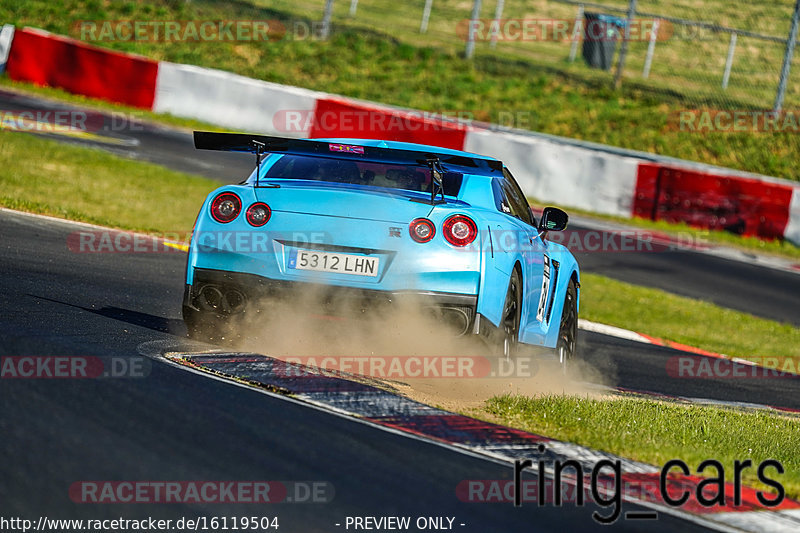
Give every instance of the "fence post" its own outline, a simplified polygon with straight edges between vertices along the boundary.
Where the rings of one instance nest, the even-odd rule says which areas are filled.
[[[320,39],[327,40],[330,34],[330,27],[332,16],[334,0],[326,0],[320,31]]]
[[[727,89],[733,61],[734,57],[737,40],[737,33],[732,31],[729,45],[726,61],[722,82],[722,88]]]
[[[572,41],[569,56],[569,61],[572,62],[574,61],[576,56],[579,40],[581,30],[582,26],[582,21],[584,13],[584,4],[579,4],[572,35]]]
[[[492,33],[491,41],[490,44],[491,48],[495,48],[497,44],[497,32],[499,31],[500,23],[504,7],[504,0],[498,0],[495,12],[494,21],[497,26],[497,30]]]
[[[351,0],[351,3],[349,12],[349,16],[351,17],[355,17],[357,10],[358,0]]]
[[[651,68],[652,60],[656,43],[659,25],[659,19],[654,19],[653,23],[652,30],[649,41],[642,75],[645,79],[649,77],[649,73]]]
[[[420,27],[420,33],[426,33],[428,27],[428,23],[431,11],[432,5],[433,0],[426,0],[424,8],[423,15]]]
[[[797,0],[793,13],[792,22],[781,72],[779,84],[775,102],[773,107],[773,111],[778,112],[782,109],[786,86],[788,80],[792,57],[797,38],[798,28],[798,24],[800,17],[800,0]]]
[[[465,51],[465,56],[467,59],[471,59],[474,53],[475,43],[474,23],[480,18],[481,0],[474,0],[471,16],[468,27],[468,36]]]
[[[621,86],[624,67],[628,48],[628,41],[630,37],[630,27],[636,12],[636,6],[637,0],[630,0],[623,40],[621,48],[614,81],[614,88],[618,90]]]

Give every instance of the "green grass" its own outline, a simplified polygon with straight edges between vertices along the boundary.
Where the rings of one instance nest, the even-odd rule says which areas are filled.
[[[22,133],[0,131],[0,206],[125,229],[147,232],[190,232],[203,198],[220,184],[211,180],[172,171],[156,165],[119,158],[100,150],[68,145]]]
[[[603,399],[552,395],[533,398],[515,395],[505,395],[488,399],[483,411],[468,413],[537,434],[575,443],[659,466],[672,459],[681,459],[688,464],[693,474],[704,459],[716,459],[724,465],[728,482],[733,480],[733,461],[749,459],[756,465],[767,459],[776,459],[782,463],[786,473],[780,475],[770,468],[771,476],[784,485],[788,497],[800,497],[800,456],[796,452],[800,447],[800,434],[797,430],[798,418],[765,411],[744,411],[725,408],[700,406],[630,397]],[[769,489],[758,481],[755,467],[743,472],[743,483],[756,488]],[[708,472],[715,475],[713,467]]]
[[[653,336],[708,350],[763,363],[763,357],[778,358],[779,367],[792,371],[800,370],[800,329],[795,327],[717,306],[711,303],[675,295],[661,290],[637,286],[594,274],[581,273],[580,317],[593,321],[638,331]]]
[[[580,62],[566,63],[567,43],[541,43],[544,53],[530,43],[519,44],[520,50],[499,45],[495,54],[483,42],[473,62],[461,58],[462,43],[455,34],[454,23],[468,16],[461,2],[437,2],[431,33],[422,38],[413,30],[415,15],[422,5],[373,0],[359,2],[359,14],[353,21],[346,16],[347,2],[336,2],[335,32],[329,41],[287,39],[265,42],[100,42],[96,44],[167,60],[223,69],[262,79],[435,112],[468,113],[476,119],[750,171],[800,180],[800,168],[794,163],[800,155],[796,134],[699,134],[671,130],[669,113],[700,106],[746,108],[768,107],[751,92],[761,86],[750,73],[735,71],[741,77],[728,94],[698,89],[692,81],[656,77],[646,83],[632,76],[619,92],[609,89],[609,74],[588,69]],[[23,0],[0,5],[0,20],[20,25],[29,24],[60,33],[74,33],[72,23],[81,20],[206,20],[279,19],[291,27],[294,22],[310,23],[319,19],[323,3],[307,0],[248,3],[174,2],[168,1],[115,3],[69,0],[57,4],[43,0]],[[779,34],[784,30],[783,5],[763,9],[754,4],[742,5],[742,19],[730,19],[736,11],[721,0],[706,0],[707,12],[722,16],[720,22],[761,27],[755,20],[772,21],[765,25]],[[695,71],[707,72],[711,67],[702,62],[719,56],[704,48],[711,44],[689,42],[691,53],[684,49],[670,52],[666,42],[658,49],[659,65],[670,65],[673,58],[687,56],[699,64],[691,70],[675,63],[674,71],[684,77]],[[569,17],[575,8],[541,0],[524,8],[509,6],[507,16]],[[774,54],[742,41],[742,56],[737,68],[775,63]],[[800,86],[791,82],[787,107],[800,104]],[[632,47],[632,67],[641,54]],[[704,15],[696,10],[689,14]]]

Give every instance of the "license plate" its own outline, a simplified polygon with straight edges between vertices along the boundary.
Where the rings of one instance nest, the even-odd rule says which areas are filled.
[[[305,250],[297,250],[296,253],[291,254],[289,260],[289,268],[325,272],[339,273],[375,277],[378,273],[379,258],[346,254]]]

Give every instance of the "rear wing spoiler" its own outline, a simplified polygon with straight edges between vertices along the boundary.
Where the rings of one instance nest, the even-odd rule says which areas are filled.
[[[290,154],[386,162],[402,164],[414,164],[429,165],[432,160],[449,165],[474,169],[502,171],[502,162],[493,159],[442,153],[434,151],[420,151],[368,146],[348,143],[303,139],[297,139],[249,134],[194,131],[194,145],[198,149],[253,153],[259,156],[265,153],[283,153]]]
[[[428,151],[405,150],[328,141],[303,139],[296,139],[250,134],[240,134],[194,131],[195,148],[200,149],[255,153],[256,157],[256,176],[255,187],[259,186],[260,168],[263,153],[277,153],[382,162],[406,165],[415,165],[426,166],[430,169],[432,178],[430,204],[436,204],[438,195],[445,202],[443,178],[446,171],[443,165],[461,167],[472,173],[479,169],[485,172],[502,171],[502,163],[496,160],[472,156],[438,153],[434,150]]]

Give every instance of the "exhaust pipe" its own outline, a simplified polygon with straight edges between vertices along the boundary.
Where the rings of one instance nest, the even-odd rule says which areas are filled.
[[[455,307],[442,307],[438,309],[441,319],[445,325],[451,329],[456,336],[462,336],[466,334],[469,328],[470,322],[468,314],[463,309]]]
[[[240,290],[231,288],[225,292],[225,299],[228,306],[228,312],[232,314],[243,312],[246,306],[246,297]]]
[[[232,314],[244,311],[246,304],[246,297],[242,292],[234,288],[229,288],[223,292],[223,288],[215,285],[206,285],[201,288],[197,300],[197,302],[202,310],[219,314]]]
[[[222,312],[224,303],[224,296],[222,292],[218,287],[211,285],[204,285],[199,292],[198,302],[201,308],[205,311],[218,312],[216,313]]]

